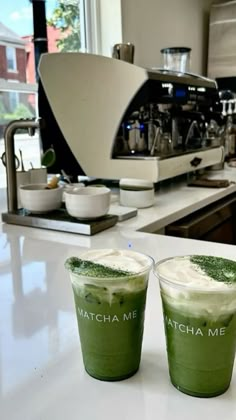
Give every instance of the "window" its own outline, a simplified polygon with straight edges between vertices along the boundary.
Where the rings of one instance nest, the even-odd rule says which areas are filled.
[[[83,0],[83,9],[81,6],[81,10],[84,11],[85,31],[85,41],[86,51],[90,53],[100,54],[106,56],[111,57],[112,53],[112,48],[114,44],[122,42],[122,33],[121,0]]]
[[[3,135],[5,126],[13,119],[22,118],[33,118],[38,116],[37,82],[35,76],[35,53],[33,22],[33,3],[42,3],[36,0],[16,0],[11,2],[3,2],[1,9],[0,36],[0,46],[6,47],[6,66],[8,71],[12,73],[12,80],[6,79],[5,72],[0,65],[0,158],[4,150],[4,144]],[[45,4],[47,24],[48,52],[79,51],[111,56],[111,50],[113,45],[118,42],[122,42],[121,33],[121,13],[120,0],[45,0]],[[15,149],[17,155],[20,148],[23,152],[25,168],[29,170],[31,163],[35,168],[40,166],[40,149],[39,134],[36,130],[35,136],[30,139],[27,133],[15,133]],[[5,168],[0,159],[0,188],[7,186]],[[17,61],[16,56],[17,48],[25,51],[25,60],[19,58],[20,65],[17,69]]]
[[[7,46],[6,49],[7,66],[7,70],[10,71],[17,71],[16,53],[16,49],[13,47],[11,47]]]
[[[17,107],[19,103],[19,93],[14,91],[10,91],[12,92],[9,92],[9,108],[11,112],[14,112]]]

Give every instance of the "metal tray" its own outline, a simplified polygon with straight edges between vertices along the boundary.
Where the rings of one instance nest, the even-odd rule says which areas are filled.
[[[77,219],[70,216],[64,208],[45,214],[34,214],[30,213],[24,209],[20,209],[16,211],[12,212],[2,213],[2,221],[9,224],[13,224],[59,231],[65,232],[76,233],[90,236],[109,228],[116,224],[118,220],[118,216],[109,214],[100,218],[94,219]]]

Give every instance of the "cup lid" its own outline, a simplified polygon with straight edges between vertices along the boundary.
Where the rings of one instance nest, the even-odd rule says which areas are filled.
[[[177,53],[186,53],[191,51],[191,48],[189,47],[166,47],[168,48],[164,48],[160,50],[162,54],[163,53],[168,53],[172,54]]]

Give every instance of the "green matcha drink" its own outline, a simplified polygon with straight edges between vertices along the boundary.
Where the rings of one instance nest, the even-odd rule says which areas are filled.
[[[92,376],[101,380],[113,381],[124,379],[131,376],[138,370],[140,362],[144,322],[146,295],[149,273],[152,266],[152,259],[142,254],[128,250],[107,250],[102,249],[89,251],[78,258],[72,257],[67,260],[65,266],[69,270],[72,284],[84,364],[86,371]]]
[[[194,255],[196,256],[189,256],[169,258],[156,264],[155,272],[160,282],[161,293],[163,308],[170,378],[175,387],[186,394],[199,397],[212,397],[224,393],[230,385],[234,361],[236,342],[236,262],[219,257]]]

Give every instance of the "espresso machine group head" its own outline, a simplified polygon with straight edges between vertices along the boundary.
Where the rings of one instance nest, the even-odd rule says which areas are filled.
[[[53,145],[57,157],[56,166],[57,171],[63,169],[69,174],[75,176],[80,174],[103,179],[140,178],[155,182],[218,163],[223,159],[223,146],[209,144],[207,140],[207,127],[212,118],[220,123],[221,113],[217,84],[209,79],[195,75],[158,69],[148,70],[120,60],[96,55],[80,53],[51,53],[42,55],[39,65],[41,92],[39,92],[40,116],[44,121],[41,131],[42,144],[45,149]]]

